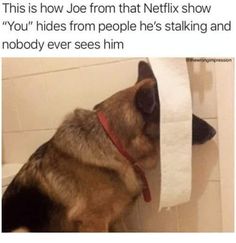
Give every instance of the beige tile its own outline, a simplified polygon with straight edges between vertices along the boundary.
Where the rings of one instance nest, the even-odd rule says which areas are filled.
[[[129,61],[118,63],[114,63],[88,67],[79,69],[44,75],[43,79],[45,80],[47,88],[47,94],[49,102],[49,110],[53,111],[53,126],[57,127],[65,115],[78,107],[86,109],[92,109],[96,105],[116,92],[129,86],[134,84],[137,78],[137,70],[138,60]]]
[[[51,138],[55,131],[53,130],[50,130],[46,131],[35,131],[23,132],[7,133],[3,133],[3,162],[6,163],[23,163],[27,161],[27,160],[34,151],[42,144],[47,141]]]
[[[139,211],[140,216],[139,216],[142,222],[142,226],[141,231],[144,232],[177,232],[178,229],[177,224],[177,212],[175,207],[173,207],[169,209],[162,209],[159,213],[158,208],[158,202],[154,200],[150,203],[146,203],[141,196],[140,201],[140,213]],[[155,193],[153,190],[152,193],[152,197],[153,197]]]
[[[140,197],[131,212],[126,219],[125,224],[126,222],[126,228],[128,232],[177,232],[178,230],[177,214],[176,207],[174,207],[169,210],[164,209],[160,212],[153,207],[153,203],[149,204],[149,203],[144,202],[142,197]]]
[[[108,63],[123,62],[135,58],[4,58],[2,63],[3,71],[3,79],[14,77],[18,77],[20,76],[40,74],[46,72],[63,70],[66,69],[70,69],[82,67],[94,65],[99,65]]]
[[[159,167],[157,166],[156,170],[146,171],[146,175],[148,180],[152,198],[151,202],[147,203],[144,201],[142,195],[138,200],[131,214],[126,220],[126,224],[128,231],[137,232],[137,231],[144,232],[178,232],[178,227],[177,214],[176,207],[173,207],[169,210],[163,209],[159,212],[159,206],[160,182]]]
[[[45,71],[51,71],[67,69],[87,66],[101,64],[112,62],[125,61],[128,59],[124,58],[42,58],[41,60],[44,72]]]
[[[215,74],[214,63],[198,62],[188,62],[188,68],[190,80],[192,96],[193,107],[193,111],[194,113],[202,118],[216,118],[217,116],[217,110],[216,89],[216,85]]]
[[[42,66],[41,59],[39,58],[3,58],[2,61],[2,71],[3,79],[7,78],[16,77],[24,75],[28,75],[30,74],[43,72],[43,68]]]
[[[3,186],[5,187],[2,187],[2,195],[3,195],[7,188],[7,186]]]
[[[2,108],[3,124],[3,131],[15,131],[20,130],[21,125],[20,127],[18,112],[17,110],[16,97],[15,90],[13,89],[13,85],[11,80],[4,81],[3,79],[2,84],[2,100],[3,104]]]
[[[191,201],[178,207],[179,221],[179,231],[182,232],[221,232],[222,228],[221,223],[221,209],[220,186],[220,182],[207,182],[203,181],[203,182],[199,181],[198,183],[194,183]]]
[[[91,66],[84,68],[59,72],[55,72],[33,76],[13,79],[13,90],[10,92],[15,92],[15,97],[11,94],[7,95],[12,102],[16,98],[17,111],[19,115],[20,124],[22,125],[21,129],[25,130],[38,129],[46,129],[59,126],[58,125],[67,113],[73,111],[76,107],[80,107],[90,109],[97,103],[110,96],[115,92],[132,84],[136,81],[137,75],[137,71],[138,59],[131,60],[127,60],[119,63],[113,63],[96,66]],[[80,65],[83,65],[81,60],[85,60],[84,65],[86,65],[86,59],[80,59]],[[16,123],[16,118],[13,116],[12,122]],[[104,62],[103,58],[96,61]]]
[[[234,127],[235,123],[234,118],[234,85],[235,77],[234,62],[217,62],[216,65],[217,88],[218,108],[218,115],[219,137],[219,153],[220,163],[221,185],[222,204],[223,230],[225,232],[230,232],[234,231],[234,160],[235,162],[234,153]]]
[[[203,181],[212,180],[220,180],[219,165],[218,143],[218,130],[217,133],[215,137],[211,140],[204,144],[200,145],[194,145],[192,151],[192,163],[193,179],[196,180],[205,180]],[[205,119],[205,120],[217,130],[217,120],[215,119]]]
[[[158,215],[154,215],[154,217],[156,217],[155,227],[155,231],[158,232],[178,232],[178,220],[177,207],[173,207],[169,209],[162,209],[162,210]]]
[[[48,99],[47,94],[45,82],[43,75],[38,75],[40,76],[35,76],[16,79],[13,80],[13,83],[15,90],[17,106],[22,130],[43,129],[47,129],[52,127],[52,121],[53,111],[49,109]]]

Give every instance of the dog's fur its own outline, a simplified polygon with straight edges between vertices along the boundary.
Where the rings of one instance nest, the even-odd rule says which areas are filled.
[[[142,168],[151,168],[155,166],[159,153],[159,102],[157,85],[153,74],[148,64],[140,61],[138,82],[133,86],[117,93],[96,106],[93,111],[77,109],[67,117],[51,139],[36,150],[10,184],[3,196],[2,211],[2,223],[4,232],[16,230],[22,228],[35,232],[50,231],[109,231],[110,227],[126,212],[140,194],[142,190],[142,184],[129,161],[121,155],[105,133],[96,116],[96,111],[102,111],[107,117],[113,130],[121,140],[124,146]],[[193,116],[193,143],[202,143],[214,136],[214,129],[198,117]]]

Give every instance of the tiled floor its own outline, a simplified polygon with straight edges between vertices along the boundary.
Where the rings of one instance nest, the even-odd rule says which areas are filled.
[[[102,58],[84,59],[80,58],[70,59],[45,58],[39,59],[8,59],[3,59],[3,159],[4,163],[24,162],[38,146],[51,137],[58,125],[66,114],[78,106],[83,108],[90,109],[97,103],[119,90],[133,84],[137,78],[137,66],[139,58],[130,59]],[[154,196],[154,202],[148,206],[140,200],[127,220],[126,227],[128,231],[183,232],[209,231],[214,232],[221,231],[222,227],[221,212],[221,179],[219,169],[218,136],[204,145],[193,147],[193,185],[191,202],[175,207],[167,211],[158,212],[158,198]],[[217,78],[215,67],[216,63],[188,63],[188,67],[191,84],[194,113],[200,117],[204,118],[217,129],[218,125],[216,86]],[[149,179],[153,185],[151,190],[155,191],[157,184],[155,171],[149,173]]]

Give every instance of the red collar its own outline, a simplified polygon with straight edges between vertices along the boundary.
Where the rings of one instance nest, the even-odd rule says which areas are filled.
[[[125,149],[122,144],[120,140],[110,126],[109,122],[104,113],[100,111],[96,113],[98,114],[97,115],[98,119],[104,130],[112,142],[121,154],[128,160],[129,160],[133,167],[135,171],[139,176],[142,181],[143,185],[143,189],[142,191],[144,200],[147,202],[150,202],[151,200],[151,195],[147,179],[146,178],[144,171],[139,167],[134,159]]]

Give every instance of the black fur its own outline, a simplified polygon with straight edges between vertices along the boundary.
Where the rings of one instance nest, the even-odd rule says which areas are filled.
[[[215,129],[206,122],[203,120],[197,117],[197,116],[193,114],[192,119],[192,143],[195,144],[202,144],[208,140],[209,140],[213,137],[214,137],[216,133]]]
[[[52,200],[47,194],[40,190],[36,182],[32,180],[32,184],[28,184],[24,185],[16,176],[8,187],[3,196],[2,201],[2,232],[10,232],[15,230],[20,227],[25,227],[29,230],[33,232],[60,231],[60,227],[57,218],[61,217],[65,210],[62,205]],[[30,163],[37,163],[36,167],[40,168],[40,161],[44,156],[46,152],[49,145],[49,141],[42,145],[33,153],[29,159]],[[56,219],[57,223],[54,223]]]
[[[20,227],[25,227],[31,231],[36,232],[48,231],[49,229],[53,228],[50,215],[51,216],[53,212],[57,211],[61,206],[51,200],[48,196],[38,189],[36,185],[23,186],[18,183],[14,181],[9,185],[7,192],[3,195],[2,208],[2,226],[3,224],[2,232],[9,232],[14,230]],[[55,231],[60,230],[58,229],[54,229]]]
[[[157,89],[157,85],[156,85],[152,87],[145,87],[140,89],[137,93],[135,99],[135,103],[137,108],[141,113],[145,121],[144,132],[150,139],[155,139],[159,138],[160,132],[159,122],[160,118],[160,112],[159,108],[160,108],[158,91]]]
[[[140,61],[138,67],[138,77],[137,82],[138,82],[144,79],[148,79],[148,78],[156,80],[152,70],[149,65],[149,64],[143,61]]]
[[[147,88],[143,88],[138,91],[136,95],[136,104],[138,108],[141,112],[145,114],[149,114],[153,113],[154,110],[157,105],[157,103],[156,96],[157,96],[154,88],[149,88],[149,87]]]

